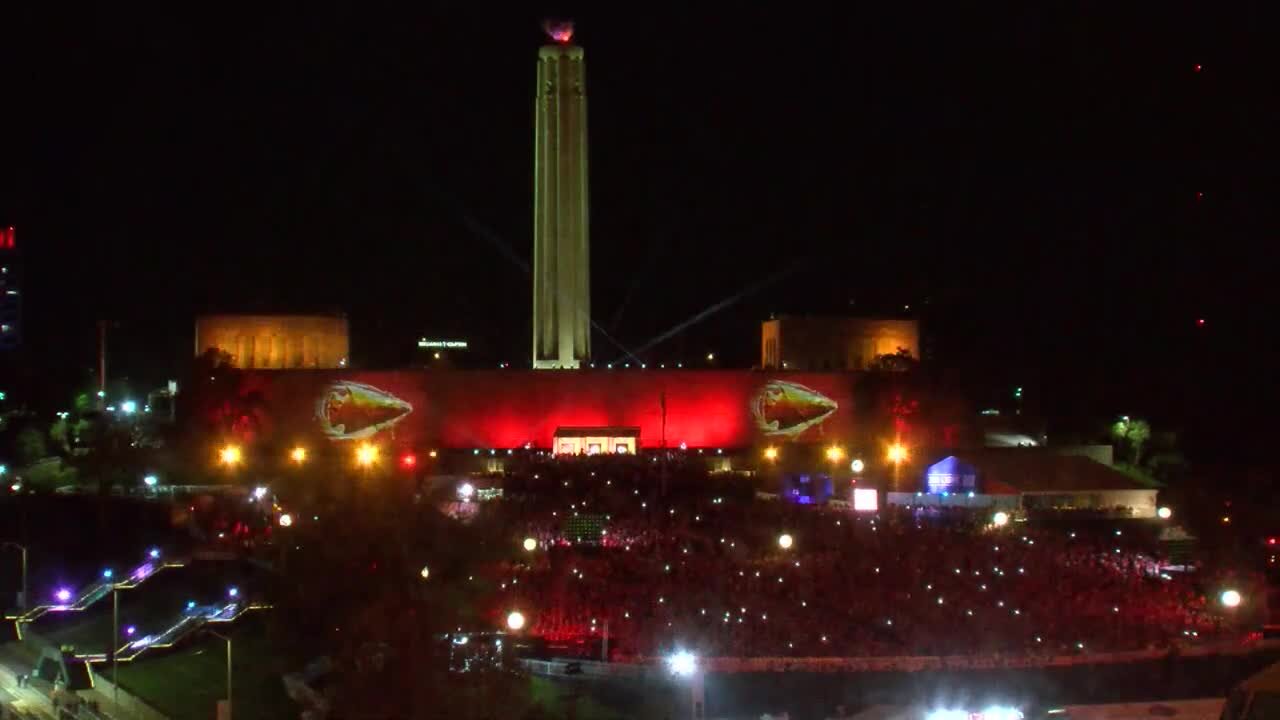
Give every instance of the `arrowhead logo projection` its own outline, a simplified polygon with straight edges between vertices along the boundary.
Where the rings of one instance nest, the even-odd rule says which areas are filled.
[[[316,408],[316,418],[323,433],[333,440],[356,440],[370,437],[397,424],[414,410],[411,404],[389,393],[367,384],[349,381],[338,381],[330,384],[323,391]]]
[[[810,429],[819,426],[836,412],[839,406],[837,402],[813,389],[796,383],[775,380],[765,384],[752,400],[752,412],[757,427],[765,436],[795,438]]]

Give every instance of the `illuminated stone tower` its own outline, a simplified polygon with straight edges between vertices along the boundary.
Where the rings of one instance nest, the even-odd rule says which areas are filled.
[[[535,103],[533,314],[533,366],[538,369],[575,369],[590,358],[590,311],[587,140],[587,108],[583,49],[571,44],[572,24],[547,24],[547,31],[554,42],[539,49]]]

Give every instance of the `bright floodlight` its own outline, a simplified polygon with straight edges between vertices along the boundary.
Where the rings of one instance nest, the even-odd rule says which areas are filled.
[[[778,459],[778,452],[777,448],[773,447],[769,447],[764,450],[764,455],[765,459],[772,461]]]
[[[1238,607],[1242,601],[1242,597],[1240,593],[1233,589],[1229,589],[1222,592],[1220,596],[1220,601],[1225,607],[1232,608]]]
[[[523,548],[527,551],[533,552],[537,547],[537,541],[532,537],[526,537],[523,541]]]
[[[850,468],[853,473],[861,473],[865,469],[865,465],[864,461],[858,458],[854,458],[851,463]]]
[[[239,464],[242,458],[240,447],[230,444],[223,447],[219,453],[219,460],[223,465],[232,466]]]
[[[424,565],[420,572],[420,577],[425,580],[429,578],[430,574],[429,567]]]
[[[60,588],[55,593],[55,598],[61,603],[67,603],[71,598],[72,594],[70,590],[66,588]]]
[[[151,559],[158,559],[160,556],[160,550],[157,548],[153,548],[149,550],[148,555]]]
[[[363,443],[356,448],[356,461],[359,466],[364,467],[368,467],[372,465],[377,461],[378,455],[378,450],[376,446],[368,443]]]
[[[469,500],[475,495],[475,486],[468,482],[464,482],[458,487],[457,492],[459,498],[465,501]]]
[[[269,490],[264,486],[259,486],[254,489],[253,494],[253,498],[260,500],[264,498]]]
[[[286,513],[280,515],[278,522],[281,527],[290,527],[293,523],[293,519],[291,515]]]
[[[906,447],[900,443],[895,443],[888,448],[887,457],[889,461],[895,464],[900,464],[908,458],[908,451]]]
[[[113,576],[113,570],[109,568],[102,570],[102,577],[105,579],[111,579]]]
[[[1157,516],[1161,519],[1169,519],[1172,515],[1172,511],[1168,506],[1163,506],[1157,509]]]
[[[154,475],[148,475],[143,478],[144,484],[148,487],[155,487],[158,483],[158,478]]]
[[[1006,512],[1000,511],[993,514],[993,524],[999,527],[1005,526],[1009,521],[1009,516]]]
[[[126,636],[132,637],[136,632],[136,627],[131,625],[126,627],[124,631]]]
[[[523,628],[525,624],[525,618],[523,614],[518,611],[512,611],[507,617],[507,627],[513,631],[517,631]]]
[[[690,652],[680,649],[667,658],[667,665],[673,674],[686,677],[694,674],[697,669],[697,664],[695,656]]]
[[[293,448],[290,454],[290,457],[293,462],[297,464],[301,464],[305,462],[307,458],[307,452],[306,448],[299,446]]]
[[[120,406],[121,411],[126,414],[132,414],[136,412],[137,408],[136,402],[131,400],[123,401]]]
[[[234,598],[239,597],[239,591],[237,587],[233,586],[228,589],[228,596]]]
[[[839,446],[832,446],[826,449],[825,454],[827,459],[832,462],[839,462],[844,456],[844,451]]]
[[[793,538],[790,534],[784,533],[778,536],[777,542],[780,548],[785,550],[791,548],[793,544]]]

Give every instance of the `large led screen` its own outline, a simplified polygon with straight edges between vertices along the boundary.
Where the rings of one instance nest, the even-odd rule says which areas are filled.
[[[245,389],[263,393],[266,433],[285,437],[320,436],[338,443],[376,438],[411,445],[451,448],[549,448],[558,427],[639,427],[641,447],[734,448],[761,442],[832,442],[848,438],[853,429],[852,376],[838,373],[770,374],[746,371],[390,371],[384,372],[294,371],[247,373]]]

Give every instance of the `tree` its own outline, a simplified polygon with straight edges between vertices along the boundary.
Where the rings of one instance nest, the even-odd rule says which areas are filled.
[[[1143,420],[1124,416],[1111,426],[1111,435],[1117,444],[1128,449],[1129,457],[1129,464],[1134,467],[1139,467],[1144,444],[1151,437],[1151,429],[1148,423]]]
[[[879,372],[908,372],[916,369],[919,364],[918,360],[912,356],[908,349],[899,346],[896,352],[877,355],[868,366],[868,371]]]
[[[19,463],[23,466],[28,466],[47,456],[47,446],[44,433],[34,427],[28,426],[19,433],[15,442],[15,452]]]

